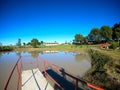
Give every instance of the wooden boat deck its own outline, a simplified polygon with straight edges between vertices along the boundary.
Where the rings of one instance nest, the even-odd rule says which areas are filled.
[[[23,71],[21,76],[22,78],[22,88],[20,89],[25,90],[54,90],[54,89],[47,81],[43,75],[37,67],[36,69],[28,70]]]

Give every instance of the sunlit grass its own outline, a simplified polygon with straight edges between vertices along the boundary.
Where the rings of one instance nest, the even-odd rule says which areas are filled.
[[[91,57],[91,61],[92,67],[84,77],[85,80],[92,83],[96,85],[98,85],[106,89],[115,90],[116,88],[116,90],[120,87],[117,86],[120,84],[120,50],[106,50],[96,49],[95,48],[88,50],[88,51]]]
[[[102,53],[106,54],[111,57],[115,60],[120,60],[120,50],[101,50]]]

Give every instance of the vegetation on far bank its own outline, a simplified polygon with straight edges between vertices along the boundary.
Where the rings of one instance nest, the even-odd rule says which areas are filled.
[[[15,50],[18,51],[16,50],[21,51],[41,51],[45,50],[58,51],[71,51],[78,52],[85,51],[90,48],[92,47],[97,48],[99,48],[99,45],[64,45],[60,44],[62,45],[50,46],[46,46],[42,45],[37,48],[27,47],[16,48]]]
[[[117,61],[114,57],[113,59],[114,55],[113,53],[113,55],[110,53],[108,52],[110,51],[96,50],[91,49],[87,52],[89,53],[91,57],[91,61],[92,67],[88,72],[83,78],[85,80],[94,84],[102,87],[109,90],[118,90],[120,87],[120,58],[117,58]],[[120,51],[113,51],[115,52],[119,55],[118,53],[120,53]]]
[[[0,46],[0,51],[10,51],[14,50],[14,47],[12,46]]]

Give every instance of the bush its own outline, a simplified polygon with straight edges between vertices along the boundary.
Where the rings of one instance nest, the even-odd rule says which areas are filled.
[[[118,45],[118,43],[117,42],[113,42],[111,43],[109,48],[112,49],[116,49]]]
[[[0,51],[12,51],[14,48],[11,46],[0,46]]]

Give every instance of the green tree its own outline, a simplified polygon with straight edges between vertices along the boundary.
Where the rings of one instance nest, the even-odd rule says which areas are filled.
[[[73,43],[78,44],[82,44],[83,43],[83,39],[84,39],[82,34],[76,34],[75,37],[75,39]]]
[[[44,42],[43,41],[39,42],[43,45]]]
[[[102,26],[100,30],[101,30],[100,33],[101,31],[102,40],[105,40],[110,41],[112,38],[112,29],[108,26]]]
[[[24,46],[27,44],[24,42],[23,45]]]
[[[32,45],[35,49],[37,46],[38,44],[39,46],[39,41],[35,38],[34,37],[31,41],[31,47]]]
[[[90,33],[89,36],[89,40],[95,42],[96,43],[100,43],[101,39],[100,30],[97,28],[93,28]]]
[[[21,39],[19,37],[17,44],[16,45],[20,47],[21,45]]]
[[[112,49],[116,49],[118,45],[118,43],[114,41],[115,42],[111,42],[110,47]]]
[[[88,36],[84,37],[83,38],[83,43],[86,44],[88,43]]]
[[[31,42],[28,42],[27,45],[31,45]]]
[[[117,23],[115,24],[114,25],[112,29],[113,31],[112,38],[114,40],[118,40],[120,37],[120,22],[118,25]]]

